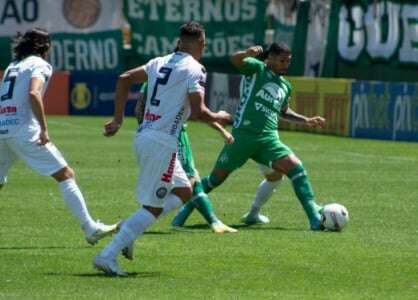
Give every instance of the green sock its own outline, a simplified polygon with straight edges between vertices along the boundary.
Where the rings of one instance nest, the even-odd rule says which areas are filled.
[[[188,201],[187,203],[183,205],[179,212],[172,221],[171,224],[173,226],[183,226],[186,221],[190,215],[193,211],[195,207],[194,203],[192,201]]]
[[[216,175],[212,174],[210,174],[202,179],[201,183],[203,187],[203,191],[206,193],[210,193],[211,191],[222,183],[222,179],[221,181]]]
[[[320,219],[320,214],[319,212],[320,206],[316,204],[313,190],[306,172],[303,165],[298,165],[290,171],[287,175],[292,182],[293,187],[296,194],[303,208],[309,219],[311,227],[316,227],[321,225],[319,223]]]
[[[197,181],[194,186],[193,192],[193,196],[189,202],[193,203],[196,208],[209,224],[211,224],[217,221],[218,221],[218,219],[214,213],[213,207],[211,202],[208,196],[204,191],[202,182],[201,181]]]

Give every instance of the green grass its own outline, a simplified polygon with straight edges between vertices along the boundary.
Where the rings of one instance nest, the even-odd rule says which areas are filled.
[[[218,215],[225,223],[238,227],[239,234],[218,236],[212,233],[197,212],[188,220],[187,232],[173,232],[168,228],[173,214],[158,222],[136,242],[136,259],[132,262],[119,259],[123,269],[133,274],[128,278],[109,278],[96,271],[91,264],[93,257],[109,240],[101,241],[95,248],[86,245],[81,231],[65,207],[55,182],[50,178],[40,177],[19,161],[9,173],[9,183],[0,193],[0,299],[418,299],[418,144],[354,139],[289,132],[281,132],[282,140],[292,148],[303,161],[309,173],[319,203],[340,202],[348,208],[352,218],[348,226],[342,233],[310,232],[307,220],[287,180],[278,190],[262,211],[273,221],[264,227],[244,227],[238,222],[241,215],[248,210],[254,193],[262,178],[255,163],[249,162],[210,195]],[[109,223],[129,216],[137,207],[134,190],[138,170],[132,149],[132,139],[135,125],[133,119],[128,119],[117,136],[108,139],[101,136],[102,125],[107,118],[73,117],[50,117],[49,124],[52,138],[76,172],[78,181],[93,216]],[[222,145],[217,133],[202,124],[190,123],[189,130],[197,166],[203,176],[209,173]]]

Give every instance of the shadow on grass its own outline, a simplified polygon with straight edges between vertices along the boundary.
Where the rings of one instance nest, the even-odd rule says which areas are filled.
[[[101,272],[93,273],[77,273],[73,274],[53,272],[48,272],[50,273],[46,273],[43,275],[50,276],[70,276],[86,278],[92,277],[93,278],[124,278],[122,279],[129,278],[144,278],[155,277],[159,277],[161,276],[160,272],[127,272],[128,277],[122,277],[109,275]]]
[[[71,246],[22,246],[20,247],[12,246],[10,247],[0,247],[0,251],[3,250],[47,250],[62,249],[67,250],[82,249],[91,248],[91,246],[81,246],[77,247]]]
[[[308,229],[296,228],[287,228],[279,226],[274,227],[270,226],[261,225],[257,225],[235,224],[226,224],[229,226],[236,229],[241,230],[254,230],[269,231],[267,230],[276,231],[308,231]],[[183,232],[193,232],[193,230],[201,230],[208,229],[209,231],[210,227],[206,224],[195,224],[191,225],[185,225],[174,231]],[[200,233],[203,231],[196,231],[196,233]]]

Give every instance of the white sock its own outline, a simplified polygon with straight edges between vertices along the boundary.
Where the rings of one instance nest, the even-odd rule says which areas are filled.
[[[65,202],[68,207],[78,220],[83,230],[88,233],[95,229],[96,222],[92,219],[89,213],[83,196],[79,188],[74,179],[71,178],[61,182],[58,184]]]
[[[140,208],[124,222],[121,229],[114,238],[111,242],[100,254],[100,255],[105,257],[116,258],[123,248],[124,248],[134,241],[149,227],[157,220],[154,215],[144,208]]]
[[[275,190],[280,184],[283,180],[282,179],[275,181],[267,181],[265,178],[260,184],[256,192],[255,198],[254,198],[250,212],[251,215],[255,215],[258,214],[261,208],[268,200],[272,195]]]
[[[172,193],[170,193],[165,200],[163,210],[159,217],[160,218],[161,218],[168,214],[171,211],[180,208],[183,204],[182,200],[179,197]]]

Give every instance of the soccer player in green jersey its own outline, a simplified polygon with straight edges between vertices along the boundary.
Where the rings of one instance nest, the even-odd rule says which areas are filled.
[[[236,142],[230,145],[225,145],[218,157],[215,167],[209,176],[205,177],[202,181],[206,193],[223,183],[231,173],[242,166],[250,158],[262,165],[271,168],[275,172],[269,173],[271,178],[270,182],[279,182],[284,174],[291,180],[296,195],[308,217],[311,230],[321,230],[320,213],[321,207],[316,204],[314,193],[306,171],[302,163],[292,150],[280,141],[277,129],[279,118],[283,118],[290,122],[302,124],[313,127],[325,125],[325,119],[319,116],[308,117],[295,113],[289,106],[291,91],[291,84],[281,76],[286,73],[291,60],[291,51],[287,45],[283,44],[273,43],[268,50],[268,53],[264,62],[254,58],[262,54],[263,49],[259,46],[254,46],[242,51],[235,52],[231,58],[232,63],[244,77],[241,86],[241,99],[236,113],[232,133]],[[266,188],[266,194],[262,198],[253,208],[243,219],[248,219],[248,223],[256,223],[261,205],[267,200],[276,184],[272,184]]]
[[[184,124],[180,132],[178,140],[178,157],[186,174],[192,183],[193,189],[193,193],[191,199],[187,202],[191,202],[193,207],[198,209],[198,210],[202,215],[215,233],[236,233],[237,230],[226,225],[215,215],[212,204],[207,194],[203,191],[203,187],[198,173],[195,167],[192,151],[186,129],[188,124]],[[147,97],[147,83],[144,83],[141,88],[135,108],[135,115],[139,124],[141,124],[143,120],[145,111],[145,105]],[[229,144],[234,142],[232,135],[219,124],[215,122],[210,124],[215,129],[219,132],[225,141],[225,143]],[[124,251],[124,255],[131,258],[132,254],[125,254],[129,249]],[[173,227],[178,227],[174,223]]]

